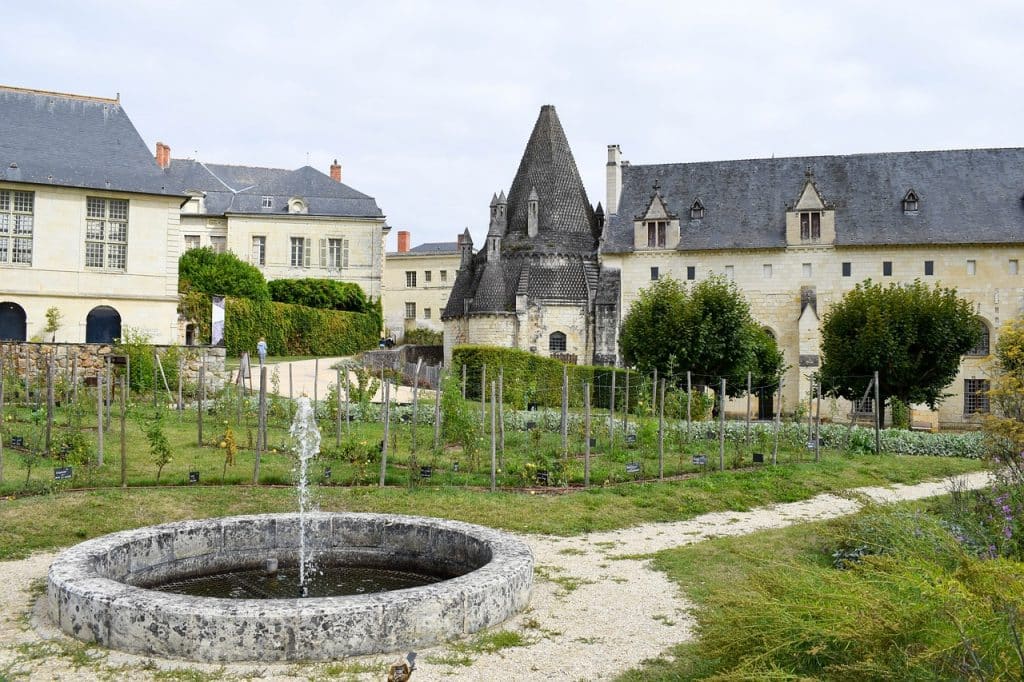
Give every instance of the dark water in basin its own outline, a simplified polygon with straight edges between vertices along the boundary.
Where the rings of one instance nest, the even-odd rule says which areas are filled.
[[[267,574],[262,569],[238,570],[190,578],[151,587],[155,590],[201,597],[215,597],[237,599],[271,599],[294,598],[299,596],[299,567],[282,567],[276,574]],[[307,580],[308,591],[306,598],[367,594],[422,586],[441,581],[444,577],[376,567],[329,565],[322,568]]]

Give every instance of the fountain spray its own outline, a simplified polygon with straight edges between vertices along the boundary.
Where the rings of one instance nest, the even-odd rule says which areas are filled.
[[[300,396],[297,401],[297,410],[289,434],[298,441],[299,471],[297,486],[300,520],[299,585],[300,596],[307,597],[308,589],[306,580],[307,564],[306,515],[310,506],[310,493],[308,479],[308,465],[310,460],[319,453],[321,437],[316,421],[315,415],[309,396]]]

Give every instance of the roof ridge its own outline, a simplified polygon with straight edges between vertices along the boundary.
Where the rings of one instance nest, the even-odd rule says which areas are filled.
[[[116,98],[110,98],[88,95],[36,89],[5,85],[0,84],[0,91],[4,91],[25,94],[57,97],[85,101],[90,101],[120,105],[119,92]]]
[[[993,152],[1013,150],[1019,150],[1024,151],[1024,147],[1010,147],[949,148],[939,149],[892,151],[864,152],[808,155],[757,157],[743,157],[727,159],[670,162],[645,164],[631,163],[623,167],[629,169],[663,167],[670,167],[686,165],[705,165],[725,163],[741,163],[759,161],[787,161],[817,159],[829,159],[873,156],[877,157],[907,155],[934,154],[964,152]]]

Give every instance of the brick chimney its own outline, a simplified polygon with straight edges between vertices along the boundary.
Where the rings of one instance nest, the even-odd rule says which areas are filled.
[[[330,176],[333,181],[340,183],[341,181],[341,167],[336,158],[333,163],[330,167]]]
[[[171,151],[169,146],[159,141],[156,144],[156,152],[155,157],[158,168],[165,169],[169,168],[171,160]]]
[[[410,241],[410,231],[398,231],[397,235],[398,247],[398,253],[404,253],[409,251]]]

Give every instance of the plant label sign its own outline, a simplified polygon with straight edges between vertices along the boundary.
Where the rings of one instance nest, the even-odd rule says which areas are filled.
[[[459,472],[459,464],[458,462],[454,462],[452,466],[452,473]]]
[[[639,462],[628,462],[625,466],[626,473],[631,474],[639,474],[641,470],[641,466]]]
[[[756,452],[752,455],[754,463],[764,463],[764,457],[765,457],[764,453],[756,453]]]
[[[694,455],[692,458],[692,464],[694,465],[707,466],[707,456],[702,454],[698,455]]]
[[[198,484],[200,476],[200,471],[188,471],[188,484]]]
[[[594,447],[596,447],[597,443],[597,439],[595,438],[589,438],[589,446],[593,448]]]
[[[24,447],[24,436],[11,436],[11,447]]]
[[[807,441],[806,445],[808,450],[812,450],[812,451],[816,449],[816,442],[814,439]]]
[[[627,445],[635,445],[637,441],[637,435],[630,433],[625,435],[625,441]]]
[[[323,476],[324,480],[329,481],[331,480],[332,474],[332,468],[330,467],[325,467],[323,471]]]
[[[537,423],[534,421],[530,421],[526,423],[526,427],[528,430],[532,430],[536,428],[537,428]]]
[[[54,469],[54,480],[70,480],[72,477],[72,467],[68,466],[63,467],[59,467]]]
[[[431,478],[432,474],[432,466],[420,466],[420,478],[427,479]]]
[[[543,485],[549,485],[549,472],[545,470],[538,470],[536,473],[536,480],[538,484]]]

